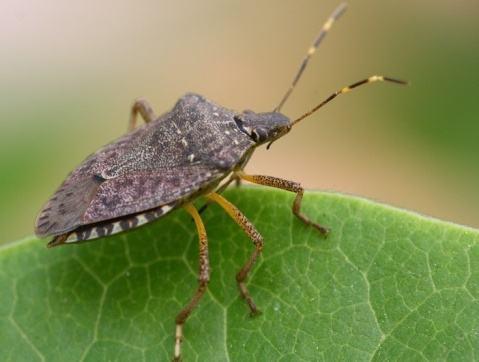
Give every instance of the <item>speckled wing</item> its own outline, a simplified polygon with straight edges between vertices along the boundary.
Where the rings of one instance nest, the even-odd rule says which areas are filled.
[[[238,129],[233,119],[234,113],[194,94],[187,94],[180,99],[171,112],[166,113],[155,121],[145,124],[102,148],[88,158],[72,172],[44,207],[37,219],[35,231],[38,236],[61,235],[83,226],[123,217],[169,204],[177,206],[204,189],[212,188],[242,160],[253,145],[253,141]]]
[[[202,187],[209,186],[217,179],[224,175],[204,165],[177,166],[173,169],[166,169],[155,172],[127,174],[104,182],[99,187],[94,198],[82,217],[85,223],[92,223],[136,213],[176,201],[180,202],[184,199],[201,190]]]
[[[98,189],[104,180],[100,175],[105,166],[113,162],[123,155],[131,151],[131,144],[133,144],[143,137],[146,132],[146,127],[143,126],[123,136],[117,140],[103,147],[93,154],[88,157],[73,171],[68,175],[66,179],[53,195],[43,207],[36,220],[35,227],[35,233],[41,237],[58,234],[69,231],[83,224],[83,215],[94,197]]]
[[[155,172],[150,172],[126,174],[109,180],[105,180],[95,176],[90,176],[84,179],[75,181],[72,186],[63,185],[44,207],[37,220],[36,233],[40,236],[59,235],[73,230],[81,226],[121,217],[175,202],[179,205],[190,196],[198,192],[205,185],[210,185],[223,176],[207,166],[197,165],[190,165],[171,169],[159,170]]]

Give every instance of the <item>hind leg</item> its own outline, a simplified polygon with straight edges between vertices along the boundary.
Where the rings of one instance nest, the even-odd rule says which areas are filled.
[[[150,122],[156,119],[157,117],[155,113],[150,105],[147,100],[143,98],[138,98],[140,99],[135,100],[134,104],[132,105],[129,122],[128,127],[128,131],[132,131],[136,125],[138,112],[146,123]]]

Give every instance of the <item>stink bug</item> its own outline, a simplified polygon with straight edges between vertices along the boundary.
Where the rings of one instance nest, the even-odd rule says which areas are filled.
[[[181,97],[172,110],[158,117],[144,99],[137,100],[132,107],[128,133],[100,149],[89,157],[71,173],[42,209],[36,221],[35,232],[39,237],[54,236],[47,246],[51,247],[99,238],[131,229],[155,220],[180,207],[184,208],[193,218],[199,234],[199,287],[190,301],[176,317],[174,359],[179,360],[183,325],[205,292],[209,279],[209,267],[207,235],[200,215],[192,202],[202,195],[209,202],[216,202],[234,219],[254,243],[255,250],[236,276],[240,292],[254,315],[258,310],[245,284],[248,274],[261,253],[264,239],[246,217],[220,194],[231,180],[241,180],[290,191],[296,194],[292,208],[294,214],[304,223],[315,228],[323,235],[328,234],[328,229],[311,220],[300,211],[304,190],[300,184],[275,177],[245,174],[243,170],[255,149],[262,144],[270,144],[290,131],[294,125],[315,112],[334,98],[364,84],[381,81],[405,84],[403,81],[381,76],[372,76],[336,91],[315,107],[298,118],[291,120],[280,112],[302,75],[310,59],[333,24],[347,8],[343,3],[332,14],[322,28],[303,61],[289,88],[277,107],[272,112],[260,113],[246,111],[239,113],[216,104],[199,95],[190,93]],[[135,128],[138,112],[146,123]]]

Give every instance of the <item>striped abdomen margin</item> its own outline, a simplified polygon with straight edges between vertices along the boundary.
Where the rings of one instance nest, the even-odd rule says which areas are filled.
[[[176,206],[173,202],[172,204],[163,205],[157,208],[140,213],[126,216],[118,219],[106,221],[88,225],[82,226],[69,233],[56,236],[48,245],[49,248],[63,244],[79,242],[107,236],[119,233],[131,229],[135,228],[155,220],[161,217],[172,210]]]

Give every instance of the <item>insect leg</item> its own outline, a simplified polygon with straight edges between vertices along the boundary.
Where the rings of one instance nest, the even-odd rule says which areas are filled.
[[[226,182],[216,189],[214,192],[220,194],[224,192],[229,185],[233,182],[235,182],[235,186],[238,187],[240,186],[240,178],[234,173],[233,173]],[[201,208],[200,206],[199,213],[201,214],[206,210],[211,201],[207,201]]]
[[[211,193],[205,196],[207,199],[215,202],[221,206],[236,223],[240,226],[253,242],[255,246],[255,250],[249,259],[236,275],[236,279],[240,290],[241,295],[247,303],[251,311],[252,315],[258,314],[258,310],[246,286],[245,281],[251,269],[255,263],[263,248],[263,238],[252,223],[246,218],[239,209],[219,194],[215,193]]]
[[[206,290],[209,280],[209,269],[208,246],[207,236],[205,228],[201,218],[195,207],[191,203],[187,203],[184,207],[193,218],[196,225],[199,237],[199,285],[197,290],[190,301],[180,312],[176,317],[176,324],[175,343],[174,358],[175,362],[180,360],[180,348],[183,334],[182,329],[185,322],[202,297]]]
[[[326,235],[329,233],[329,229],[319,224],[312,221],[300,211],[301,207],[301,204],[304,192],[304,189],[299,183],[278,178],[270,176],[258,175],[248,175],[241,171],[237,171],[237,175],[241,178],[252,183],[268,186],[285,190],[290,191],[296,193],[296,196],[292,208],[294,214],[304,223],[309,226],[316,228],[322,235]]]
[[[133,105],[132,104],[128,128],[128,132],[134,129],[136,125],[137,118],[138,112],[142,116],[143,120],[147,123],[156,119],[157,117],[155,113],[150,105],[146,99],[140,98],[136,100]]]

